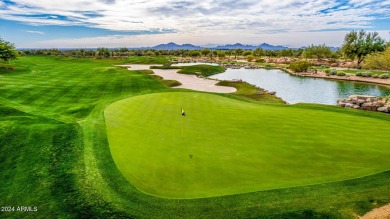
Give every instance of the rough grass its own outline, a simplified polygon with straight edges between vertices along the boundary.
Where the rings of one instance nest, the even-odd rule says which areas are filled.
[[[163,77],[156,75],[152,75],[150,76],[157,80],[161,82],[163,84],[168,87],[174,87],[182,85],[179,81],[173,80],[164,80]]]
[[[253,100],[260,101],[263,103],[285,103],[282,99],[268,93],[267,93],[263,90],[255,86],[243,81],[221,81],[216,84],[217,85],[224,86],[228,86],[235,87],[237,90],[234,94],[239,96],[248,98]]]
[[[180,200],[159,198],[147,195],[138,190],[124,178],[117,168],[112,158],[107,139],[103,110],[110,104],[119,100],[139,95],[158,92],[178,92],[167,88],[159,82],[141,72],[112,67],[117,64],[125,64],[126,60],[118,61],[44,57],[32,57],[22,57],[14,63],[15,70],[9,71],[0,70],[0,186],[0,206],[14,206],[29,205],[38,207],[38,212],[0,212],[1,218],[50,218],[54,216],[60,218],[306,218],[352,218],[357,214],[361,215],[371,209],[390,202],[390,172],[344,181],[329,183],[211,198]],[[278,105],[285,108],[298,108],[373,118],[390,122],[388,115],[327,106],[301,104],[292,106]],[[343,125],[336,125],[335,130],[343,129]],[[364,139],[368,133],[354,140]],[[242,99],[239,95],[234,98]]]

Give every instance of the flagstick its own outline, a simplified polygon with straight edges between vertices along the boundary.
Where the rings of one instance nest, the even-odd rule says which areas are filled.
[[[182,139],[184,135],[184,120],[183,115],[181,121],[182,119]]]

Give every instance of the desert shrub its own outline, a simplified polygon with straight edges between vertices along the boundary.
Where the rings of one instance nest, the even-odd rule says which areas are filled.
[[[330,75],[337,75],[337,71],[335,70],[331,70],[330,73]]]
[[[378,78],[379,77],[378,74],[373,74],[372,77],[374,78]]]
[[[337,76],[344,76],[347,75],[343,72],[339,72],[338,71]]]
[[[380,77],[380,78],[385,79],[389,78],[389,74],[382,74]]]
[[[255,58],[253,55],[249,55],[247,56],[246,57],[246,58],[248,62],[251,62],[256,59]]]
[[[327,69],[324,71],[326,74],[330,74],[331,70],[329,69]]]
[[[366,77],[371,77],[371,73],[370,72],[366,72],[361,74],[363,75],[361,76]]]
[[[178,81],[174,80],[163,80],[163,84],[164,84],[169,87],[174,87],[182,85],[183,84]]]
[[[305,72],[310,68],[311,64],[309,62],[305,61],[296,61],[298,62],[291,63],[289,67],[289,69],[290,69],[295,72]]]
[[[358,72],[357,71],[356,76],[362,76],[364,74],[362,72]]]

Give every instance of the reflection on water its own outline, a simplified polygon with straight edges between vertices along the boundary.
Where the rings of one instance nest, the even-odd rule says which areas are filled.
[[[347,81],[328,80],[319,78],[308,78],[291,75],[280,70],[254,69],[227,69],[226,72],[212,76],[210,77],[222,80],[228,80],[239,79],[271,91],[276,91],[276,95],[289,103],[299,103],[297,102],[328,104],[335,105],[338,98],[344,98],[354,94],[380,96],[390,96],[390,87]]]

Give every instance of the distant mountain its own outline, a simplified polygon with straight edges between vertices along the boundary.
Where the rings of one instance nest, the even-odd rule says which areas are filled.
[[[214,47],[213,49],[228,50],[237,49],[250,50],[254,50],[258,48],[261,48],[265,50],[278,50],[289,49],[288,47],[282,46],[276,46],[264,43],[260,45],[256,46],[252,45],[245,45],[238,43],[234,44],[231,44],[219,46]]]
[[[249,45],[245,45],[238,43],[234,44],[223,45],[217,46],[211,49],[226,50],[242,49],[245,50],[253,50],[257,48],[257,46]]]
[[[158,50],[181,50],[179,49],[188,50],[200,50],[205,48],[219,50],[232,50],[237,49],[250,50],[254,50],[258,48],[262,48],[264,50],[274,50],[295,49],[299,49],[297,48],[291,48],[284,46],[276,45],[278,46],[267,44],[268,43],[263,43],[259,45],[246,45],[239,43],[223,45],[209,44],[202,46],[197,46],[190,44],[183,44],[181,45],[171,42],[166,44],[161,44],[153,47],[149,47],[141,48],[142,49],[149,49],[147,48]],[[337,51],[340,47],[331,47],[329,48],[333,51]],[[303,49],[307,48],[304,46],[305,47],[300,47]]]
[[[150,48],[160,50],[181,50],[179,49],[188,50],[199,50],[203,48],[201,47],[190,44],[187,44],[179,45],[175,43],[171,42],[167,44],[161,44]]]
[[[282,46],[276,46],[265,43],[264,43],[260,45],[259,46],[259,47],[265,50],[280,50],[289,49],[288,47]]]

